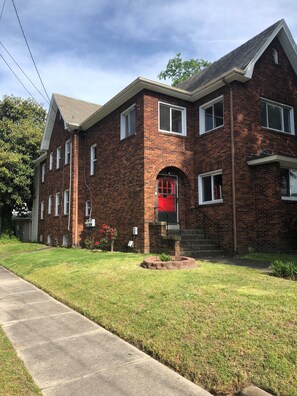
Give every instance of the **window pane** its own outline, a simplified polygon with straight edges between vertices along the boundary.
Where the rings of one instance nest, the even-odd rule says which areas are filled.
[[[268,105],[268,119],[269,127],[278,130],[282,130],[281,114],[282,110],[280,107],[269,104]]]
[[[288,196],[290,195],[289,182],[289,170],[287,169],[281,169],[281,196]]]
[[[211,105],[209,108],[205,109],[205,131],[207,131],[213,129],[213,108]]]
[[[170,108],[161,104],[160,107],[160,128],[161,130],[170,131]]]
[[[297,170],[291,170],[289,171],[290,177],[290,196],[293,197],[297,197]]]
[[[223,102],[217,102],[219,103],[215,103],[213,107],[214,109],[214,127],[217,127],[223,125]]]
[[[207,176],[202,178],[203,192],[202,191],[203,202],[207,201],[211,201],[212,200],[211,187],[211,176]]]
[[[222,174],[217,175],[213,176],[213,199],[215,200],[222,199]]]
[[[266,110],[267,112],[266,104],[265,102],[261,101],[261,125],[265,127],[267,127],[267,119]]]
[[[290,133],[291,133],[291,129],[290,116],[290,109],[286,108],[283,109],[284,123],[284,131]]]
[[[128,134],[131,135],[131,134],[135,134],[136,118],[136,114],[135,107],[129,114],[130,122]]]
[[[182,133],[182,113],[181,111],[176,109],[172,109],[172,132]]]

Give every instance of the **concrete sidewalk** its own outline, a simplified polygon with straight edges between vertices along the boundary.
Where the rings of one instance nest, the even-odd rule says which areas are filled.
[[[0,266],[0,323],[35,381],[40,387],[44,395],[48,396],[59,395],[68,396],[82,395],[89,396],[95,395],[110,396],[124,395],[131,396],[176,396],[189,395],[206,396],[210,394],[147,355],[66,306],[57,301],[39,289],[6,270]]]

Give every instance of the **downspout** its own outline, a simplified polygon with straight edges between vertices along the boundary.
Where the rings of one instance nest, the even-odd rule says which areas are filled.
[[[230,101],[230,115],[231,149],[231,162],[232,184],[232,207],[233,229],[233,249],[235,254],[236,254],[238,249],[237,236],[237,224],[236,201],[236,192],[235,169],[235,152],[234,129],[234,121],[233,98],[233,90],[231,85],[229,83]]]

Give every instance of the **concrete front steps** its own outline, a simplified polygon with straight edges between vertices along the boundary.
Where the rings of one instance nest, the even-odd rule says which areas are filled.
[[[183,229],[181,230],[169,230],[169,234],[178,235],[178,233],[181,237],[181,255],[196,258],[215,257],[219,257],[224,255],[224,251],[218,247],[218,243],[204,236],[204,229]]]

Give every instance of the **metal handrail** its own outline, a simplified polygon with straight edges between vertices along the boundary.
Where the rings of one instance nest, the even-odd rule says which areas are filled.
[[[154,215],[155,221],[158,221],[157,211],[161,210],[166,216],[166,234],[168,235],[169,218],[170,216],[168,212],[166,211],[161,207],[157,206],[158,207],[154,207]],[[175,222],[175,224],[180,226],[180,223],[177,221],[173,221],[174,224]]]
[[[214,225],[216,229],[217,237],[218,248],[220,249],[220,224],[204,213],[198,206],[191,208],[192,211],[198,211],[203,217],[203,222],[204,238],[206,238],[206,220]]]

